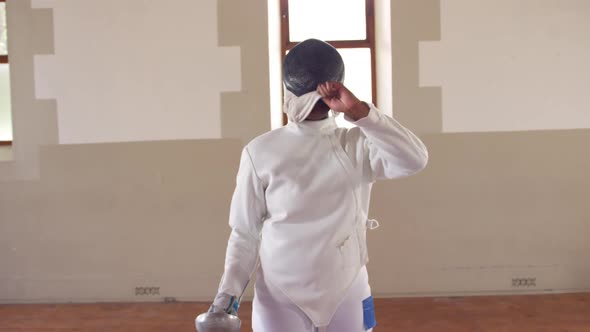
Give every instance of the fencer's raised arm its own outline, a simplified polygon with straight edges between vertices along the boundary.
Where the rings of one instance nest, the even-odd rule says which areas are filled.
[[[419,138],[392,118],[382,113],[372,105],[362,102],[340,82],[326,82],[318,85],[317,92],[322,96],[322,100],[333,110],[344,113],[347,120],[352,122],[360,128],[360,133],[356,130],[348,131],[349,139],[356,141],[357,137],[363,141],[365,153],[363,157],[369,160],[371,176],[373,180],[384,178],[390,179],[410,175],[418,172],[426,166],[428,159],[428,153],[426,148]]]
[[[266,206],[264,189],[254,167],[247,146],[242,152],[239,169],[236,179],[236,187],[232,198],[230,211],[229,224],[232,229],[228,242],[223,276],[220,283],[217,296],[214,302],[214,306],[223,307],[229,303],[228,296],[239,297],[249,281],[254,271],[258,257],[258,252],[262,223],[266,213]]]
[[[365,138],[364,146],[366,154],[369,158],[372,176],[373,180],[384,179],[391,179],[415,174],[425,168],[428,161],[428,153],[427,149],[421,140],[409,130],[404,127],[394,119],[384,114],[372,105],[368,105],[370,109],[368,115],[354,122],[360,129]]]

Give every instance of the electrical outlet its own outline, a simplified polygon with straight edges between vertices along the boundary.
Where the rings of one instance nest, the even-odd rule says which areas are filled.
[[[517,288],[527,288],[536,287],[536,277],[530,277],[528,278],[512,278],[512,287]]]
[[[138,296],[151,296],[160,295],[160,287],[135,287],[135,295]]]

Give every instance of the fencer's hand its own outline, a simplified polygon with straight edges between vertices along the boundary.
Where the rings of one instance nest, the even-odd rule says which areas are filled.
[[[224,293],[218,293],[215,298],[214,301],[209,310],[209,312],[216,313],[222,312],[233,315],[237,315],[237,309],[239,305],[237,297]]]
[[[324,82],[326,83],[319,84],[316,91],[321,95],[322,99],[332,110],[343,113],[354,121],[360,120],[368,115],[370,110],[367,104],[361,101],[349,90],[341,83],[337,82]]]

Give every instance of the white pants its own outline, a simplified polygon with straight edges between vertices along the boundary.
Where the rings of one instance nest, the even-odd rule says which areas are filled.
[[[277,288],[265,280],[262,269],[258,269],[255,287],[255,296],[253,301],[252,324],[253,332],[314,332],[318,331],[337,332],[365,332],[364,324],[363,301],[368,298],[371,294],[366,267],[363,267],[356,278],[343,301],[338,308],[330,323],[327,327],[316,327],[303,311],[293,303]]]

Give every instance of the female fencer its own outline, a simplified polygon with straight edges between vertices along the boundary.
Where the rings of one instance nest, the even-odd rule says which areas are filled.
[[[366,265],[368,261],[366,232],[375,226],[375,221],[368,218],[371,187],[375,181],[413,175],[427,165],[428,154],[424,144],[413,133],[369,103],[361,101],[342,84],[344,77],[344,64],[337,50],[325,42],[312,39],[297,44],[284,59],[283,80],[285,86],[284,111],[290,120],[287,125],[255,138],[243,149],[229,219],[232,230],[227,247],[224,273],[210,311],[237,314],[238,300],[256,269],[255,296],[253,304],[252,323],[254,332],[300,332],[304,331],[357,332],[372,330],[376,322]],[[331,111],[344,114],[345,119],[357,125],[351,129],[339,128]]]

